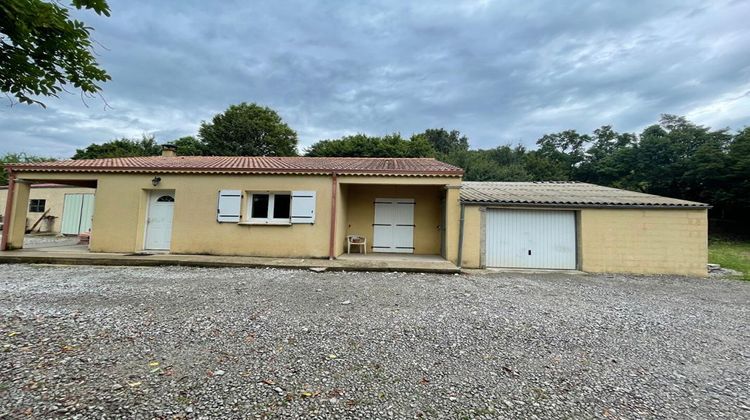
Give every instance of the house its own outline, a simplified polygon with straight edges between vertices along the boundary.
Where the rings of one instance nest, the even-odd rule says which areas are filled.
[[[26,226],[30,228],[36,225],[33,232],[52,233],[74,235],[85,232],[91,229],[91,223],[93,212],[95,189],[51,183],[31,184],[27,210]],[[0,186],[0,215],[5,214],[8,186]]]
[[[336,258],[345,252],[347,235],[364,236],[367,250],[375,255],[393,254],[438,255],[464,268],[497,267],[573,269],[596,272],[667,273],[705,275],[707,252],[707,205],[579,183],[462,183],[462,169],[428,158],[210,157],[176,156],[167,151],[165,156],[62,161],[9,165],[11,193],[5,215],[11,226],[3,232],[2,249],[23,247],[23,229],[31,183],[56,183],[96,189],[90,252],[132,253],[141,251],[198,254],[312,258]]]

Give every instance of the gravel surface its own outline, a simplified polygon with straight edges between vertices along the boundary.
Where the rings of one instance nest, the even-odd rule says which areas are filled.
[[[750,418],[750,282],[716,279],[590,275],[497,273],[454,276],[392,273],[323,273],[269,269],[127,268],[114,267],[0,265],[0,416],[107,418],[307,417],[344,418],[522,418],[644,418]]]

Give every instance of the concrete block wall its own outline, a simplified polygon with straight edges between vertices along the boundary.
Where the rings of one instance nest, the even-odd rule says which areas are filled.
[[[581,267],[584,272],[616,272],[650,274],[678,274],[696,276],[707,276],[707,209],[581,209],[580,214],[580,231],[579,244]]]

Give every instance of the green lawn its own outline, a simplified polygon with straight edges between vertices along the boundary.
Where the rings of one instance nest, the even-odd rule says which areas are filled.
[[[714,238],[709,239],[709,262],[719,264],[723,267],[739,271],[743,273],[742,280],[750,280],[750,241],[743,241]]]

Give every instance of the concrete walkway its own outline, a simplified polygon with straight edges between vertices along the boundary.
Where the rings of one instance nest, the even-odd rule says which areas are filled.
[[[306,269],[318,267],[333,271],[391,271],[406,272],[457,273],[461,270],[452,263],[438,256],[370,255],[365,256],[345,255],[336,260],[318,259],[283,258],[174,254],[135,254],[113,253],[89,253],[84,246],[54,246],[5,251],[0,252],[0,263],[19,263],[124,266],[160,266],[167,265],[213,267],[264,267]]]

